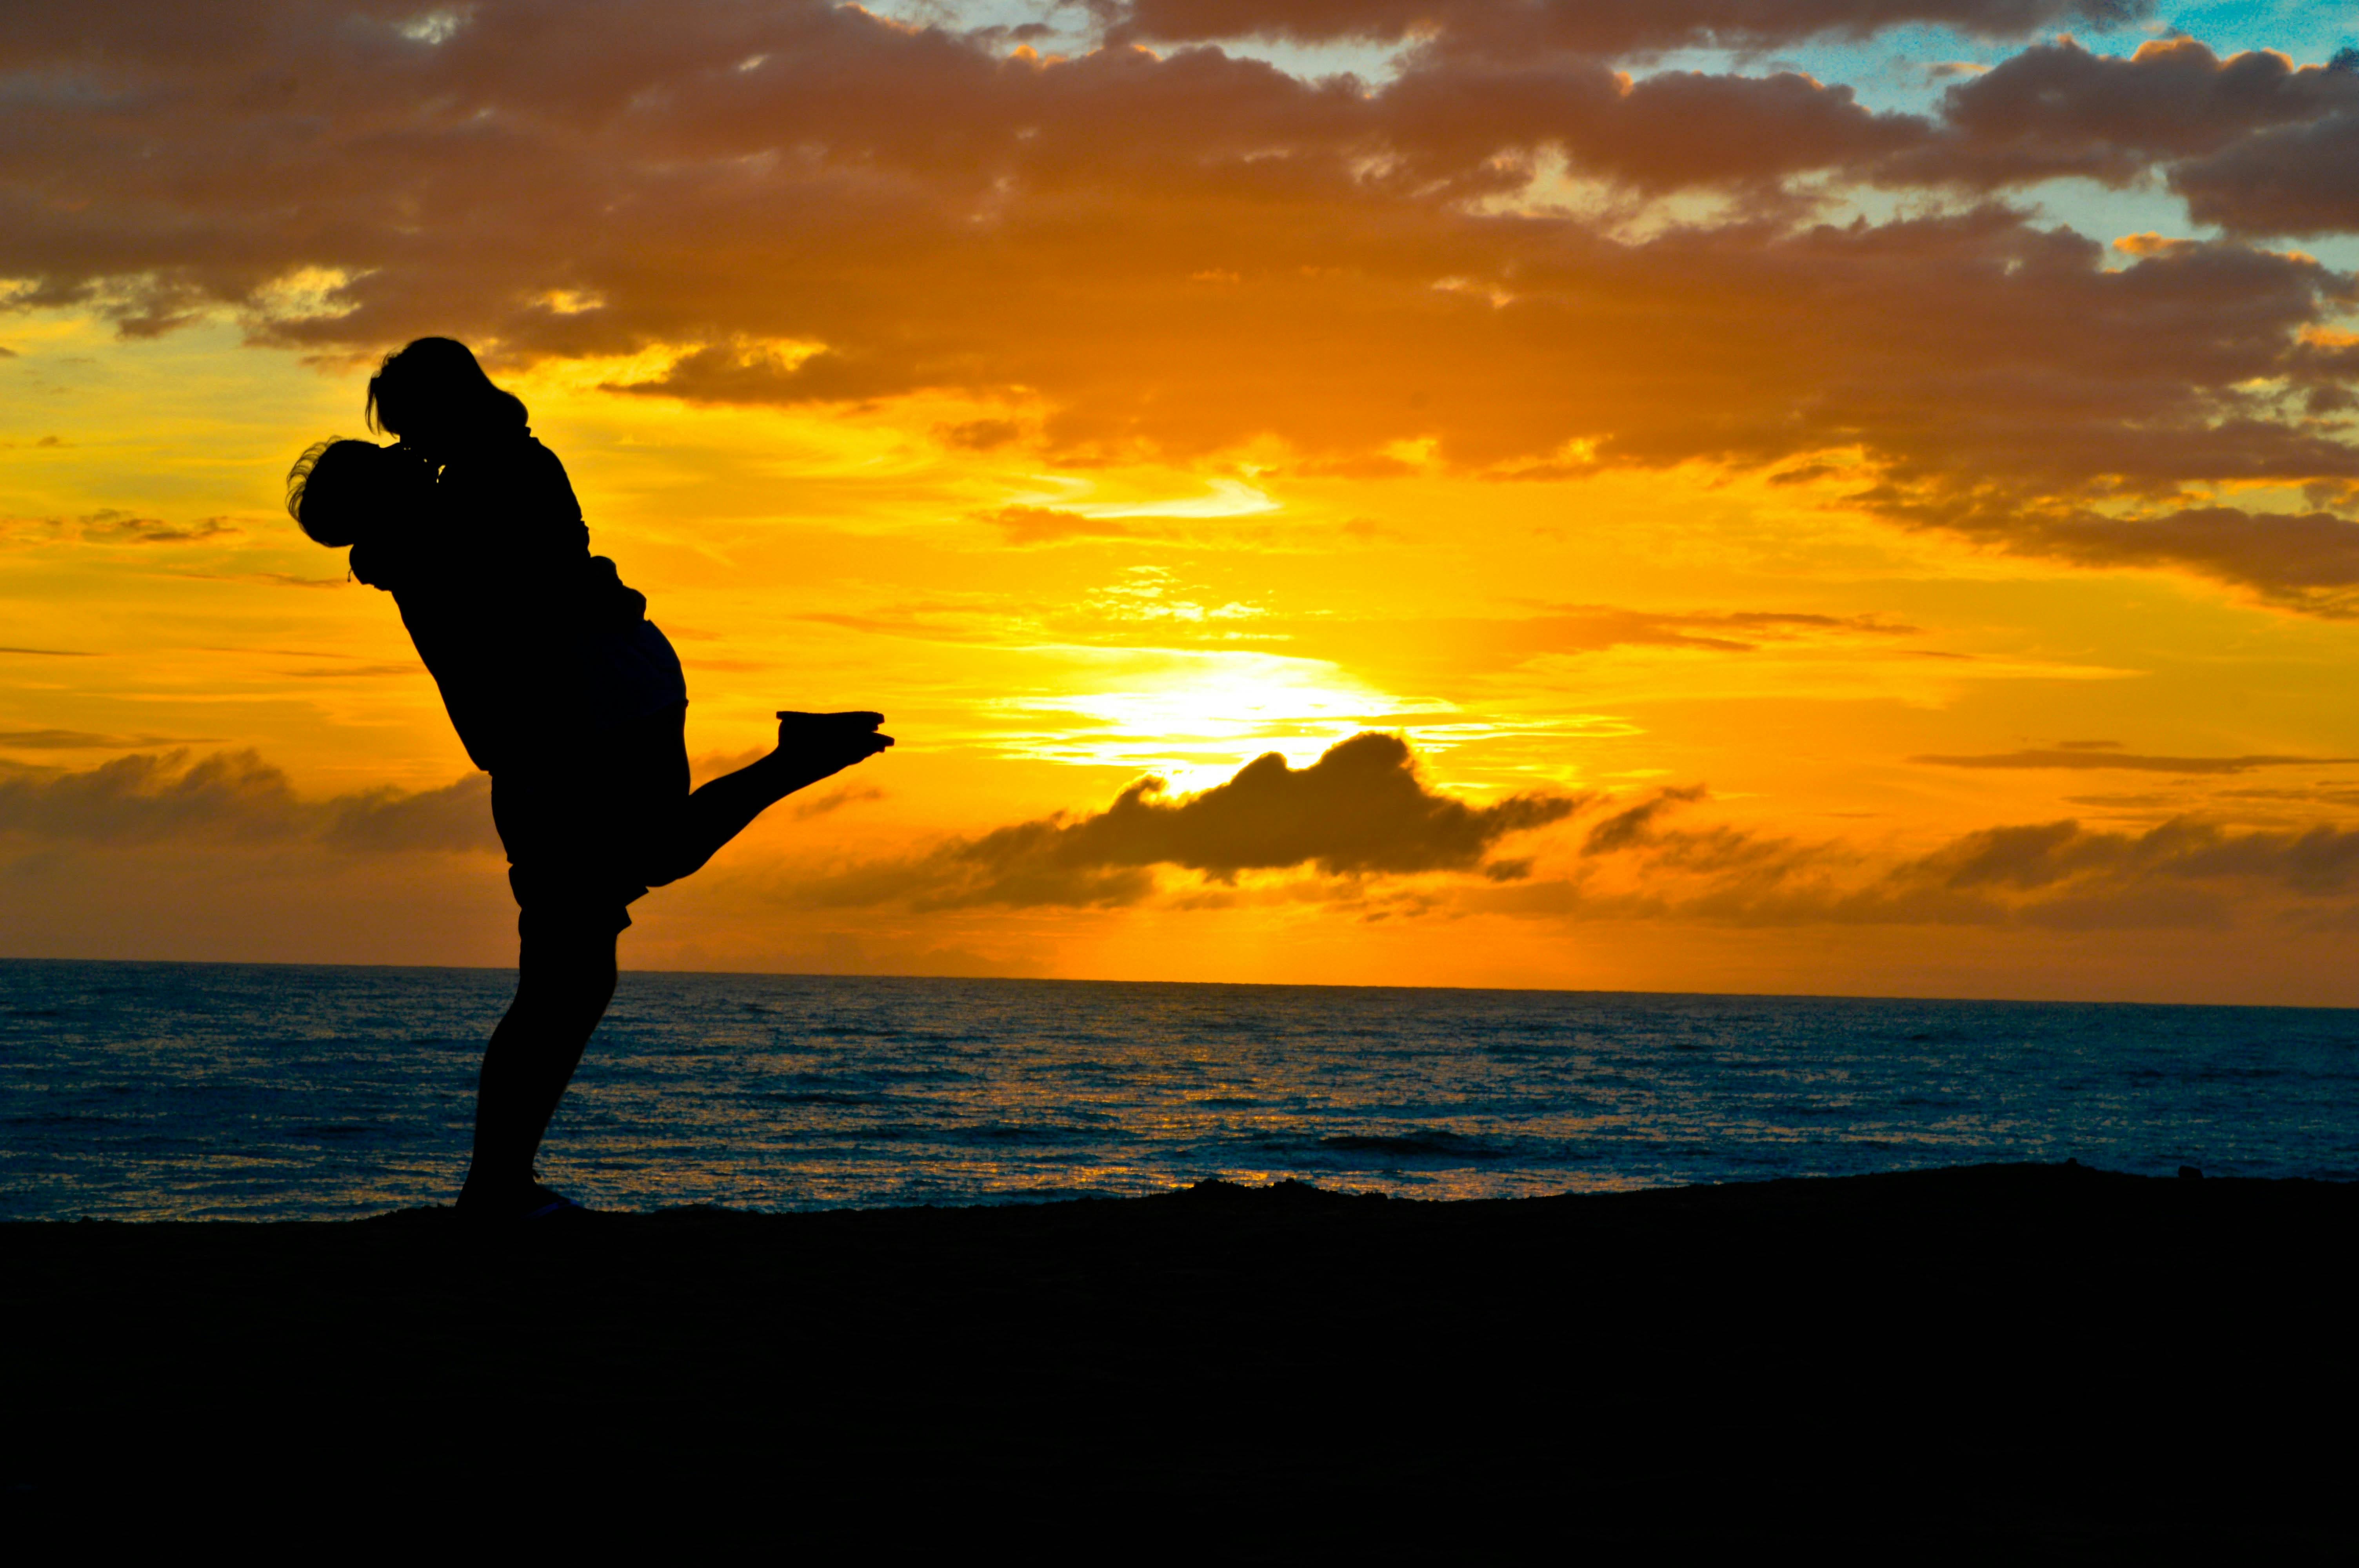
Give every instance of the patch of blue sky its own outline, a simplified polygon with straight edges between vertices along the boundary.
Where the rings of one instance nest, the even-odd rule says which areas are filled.
[[[2109,241],[2131,235],[2153,233],[2168,238],[2205,240],[2222,237],[2217,227],[2191,222],[2182,203],[2158,180],[2120,189],[2081,179],[2049,181],[2015,194],[2014,200],[2036,205],[2043,217],[2095,238]],[[2290,242],[2256,241],[2266,248],[2299,251],[2339,271],[2359,270],[2359,236],[2319,235]]]
[[[1398,70],[1404,51],[1365,43],[1343,42],[1314,45],[1295,44],[1282,39],[1256,38],[1224,42],[1220,47],[1228,54],[1263,59],[1301,80],[1315,81],[1347,74],[1372,87],[1391,80]]]
[[[1843,224],[1861,216],[1875,225],[1914,215],[1961,211],[1986,199],[2030,211],[2040,226],[2064,228],[2107,244],[2133,235],[2156,234],[2168,239],[2208,240],[2222,237],[2215,227],[2191,222],[2182,201],[2158,179],[2117,189],[2086,179],[2058,179],[2000,193],[1993,198],[1853,186],[1832,187],[1817,221]],[[2269,248],[2298,250],[2339,271],[2359,271],[2359,236],[2311,236],[2291,243],[2260,242]]]
[[[1049,35],[1032,41],[1040,53],[1071,53],[1088,47],[1093,33],[1092,19],[1084,6],[1049,0],[874,0],[864,8],[904,26],[940,27],[947,31],[962,33],[987,27],[1047,27]]]
[[[2223,55],[2257,49],[2274,49],[2288,56],[2298,64],[2323,63],[2340,49],[2359,42],[2359,11],[2343,5],[2322,5],[2314,0],[2198,0],[2186,4],[2159,4],[2156,20],[2161,27],[2197,38]]]
[[[1696,49],[1669,51],[1631,67],[1635,75],[1676,70],[1764,75],[1783,71],[1802,73],[1826,84],[1850,86],[1862,104],[1876,112],[1928,114],[1936,109],[1942,92],[1957,80],[1956,68],[1971,70],[1994,66],[2036,40],[1991,38],[1931,25],[1888,28],[1864,38],[1828,36],[1761,51]],[[2160,30],[2157,25],[2133,25],[2074,36],[2094,52],[2126,55]]]
[[[1940,28],[1898,28],[1867,40],[1820,40],[1758,52],[1688,48],[1624,63],[1624,69],[1637,77],[1677,72],[1763,76],[1787,72],[1807,75],[1826,85],[1848,85],[1864,105],[1877,112],[1929,114],[1951,79],[1938,75],[1937,67],[1948,60],[1987,65],[2013,51],[2013,46],[1995,47],[1985,41],[1966,40]]]

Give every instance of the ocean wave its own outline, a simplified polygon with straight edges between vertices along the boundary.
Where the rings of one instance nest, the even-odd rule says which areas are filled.
[[[1403,1160],[1489,1162],[1515,1160],[1530,1152],[1512,1142],[1438,1130],[1419,1130],[1410,1132],[1378,1134],[1331,1134],[1316,1139],[1315,1148],[1334,1154],[1368,1154]]]

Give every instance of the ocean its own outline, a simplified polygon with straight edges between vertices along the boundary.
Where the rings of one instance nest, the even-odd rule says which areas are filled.
[[[637,1210],[704,1202],[756,1209],[1003,1202],[1153,1193],[1212,1176],[1437,1198],[1496,1197],[2067,1157],[2129,1173],[2343,1178],[2359,1175],[2359,1011],[1162,983],[627,973],[543,1149],[542,1177],[592,1206]],[[0,1218],[345,1217],[449,1200],[464,1172],[477,1054],[513,988],[512,971],[378,968],[0,960]]]

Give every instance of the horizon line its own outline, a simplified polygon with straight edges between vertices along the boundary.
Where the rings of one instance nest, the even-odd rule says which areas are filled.
[[[1116,977],[718,969],[622,967],[617,974],[725,979],[909,981],[924,980],[995,984],[1197,987],[1235,989],[1376,991],[1432,991],[1552,996],[1684,998],[1700,1000],[1966,1004],[1996,1006],[2359,1011],[2359,1005],[2310,1002],[2179,1001],[2118,998],[2058,998],[1822,991],[1728,991],[1495,985],[1388,985],[1331,981],[1167,979]],[[321,961],[102,957],[0,954],[0,965],[54,964],[425,971],[478,974],[514,974],[515,966],[368,963]]]

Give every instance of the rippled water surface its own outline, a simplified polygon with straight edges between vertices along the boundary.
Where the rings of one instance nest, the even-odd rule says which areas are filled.
[[[1279,1178],[1424,1196],[1488,1196],[2066,1156],[2118,1170],[2353,1177],[2359,1164],[2359,1011],[1659,995],[627,973],[544,1151],[542,1174],[593,1206],[640,1208],[706,1201],[767,1209],[1149,1193],[1210,1176]],[[0,961],[0,1217],[342,1216],[447,1199],[463,1173],[475,1058],[513,984],[507,971]]]

